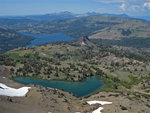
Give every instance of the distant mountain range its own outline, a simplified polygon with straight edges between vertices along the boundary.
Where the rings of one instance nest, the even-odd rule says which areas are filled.
[[[40,21],[47,20],[60,20],[69,19],[77,17],[81,17],[90,16],[98,15],[109,16],[113,17],[128,18],[133,18],[142,19],[148,21],[150,21],[150,16],[137,16],[131,17],[126,14],[117,14],[101,13],[93,12],[89,12],[82,14],[77,14],[66,11],[63,12],[53,13],[48,14],[34,15],[18,16],[0,16],[0,18],[15,19],[28,19]]]
[[[107,16],[118,17],[129,18],[129,16],[125,14],[117,14],[119,15],[115,14],[108,14],[106,13],[102,14],[94,12],[88,12],[84,14],[76,14],[66,11],[65,12],[53,13],[41,15],[34,15],[20,16],[0,16],[0,18],[15,19],[28,19],[41,21],[44,20],[58,20],[69,19],[77,17],[84,17],[88,16],[101,15]]]
[[[19,16],[1,16],[0,18],[15,19],[28,19],[41,21],[46,20],[60,20],[69,19],[77,17],[81,17],[91,15],[93,15],[93,13],[81,14],[74,14],[70,12],[66,11],[64,12],[54,13],[39,15],[33,15]]]
[[[134,18],[148,20],[146,21],[150,21],[150,16],[135,16]]]

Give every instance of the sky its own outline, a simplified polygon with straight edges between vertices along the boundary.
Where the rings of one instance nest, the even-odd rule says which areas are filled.
[[[120,14],[124,13],[129,15],[130,16],[150,16],[150,0],[0,0],[0,16],[8,16],[15,15],[13,16],[22,15],[43,14],[58,12],[67,11],[80,14],[82,13],[91,12],[105,13],[116,14]]]

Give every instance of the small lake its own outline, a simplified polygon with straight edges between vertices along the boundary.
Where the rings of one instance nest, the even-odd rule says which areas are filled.
[[[40,34],[26,33],[21,33],[28,36],[32,36],[36,38],[35,39],[31,41],[29,45],[26,45],[26,47],[30,47],[34,46],[48,43],[57,42],[68,41],[75,40],[75,39],[66,35],[62,33],[58,33],[48,34]]]
[[[71,92],[77,96],[80,97],[87,95],[97,90],[103,86],[104,86],[104,83],[98,78],[94,76],[92,77],[86,78],[86,80],[82,82],[76,82],[60,81],[50,81],[37,79],[26,77],[17,77],[12,79],[15,81],[26,85],[31,84],[33,84],[40,85],[45,87],[58,88],[68,92]]]

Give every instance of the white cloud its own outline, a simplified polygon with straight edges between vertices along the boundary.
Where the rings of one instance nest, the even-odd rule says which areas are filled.
[[[106,12],[110,11],[109,12],[126,13],[132,15],[148,15],[150,14],[146,13],[150,11],[150,0],[95,0],[95,1],[100,3],[100,7],[104,7],[106,9],[102,11]],[[103,5],[105,6],[102,6]]]
[[[123,4],[119,7],[123,10],[125,10],[126,5],[124,4],[126,3],[121,3]]]
[[[103,3],[111,4],[112,3],[124,3],[132,5],[143,5],[143,3],[149,3],[150,1],[150,0],[95,0],[95,1]]]
[[[150,3],[144,3],[144,7],[148,8],[149,10],[150,8]]]

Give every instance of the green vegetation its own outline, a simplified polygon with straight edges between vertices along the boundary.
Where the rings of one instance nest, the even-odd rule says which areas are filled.
[[[129,38],[128,37],[124,38],[119,39],[121,40],[116,40],[102,39],[98,39],[94,40],[95,42],[104,43],[112,45],[124,46],[128,47],[143,48],[150,48],[150,38],[139,38],[133,37]]]
[[[124,36],[128,36],[132,33],[130,29],[124,30],[126,29],[121,29],[121,34]]]
[[[122,110],[127,110],[127,108],[126,107],[121,105],[122,106],[120,106]]]
[[[122,88],[126,88],[129,89],[133,87],[133,86],[138,84],[138,83],[142,82],[144,78],[138,78],[133,76],[129,76],[129,81],[126,82],[126,81],[121,80],[116,77],[114,77],[110,75],[104,75],[106,76],[102,76],[101,78],[104,82],[106,85],[104,88],[100,89],[100,91],[120,91],[124,89]]]
[[[145,66],[149,66],[149,59],[144,56],[140,56],[136,54],[123,51],[119,51],[112,47],[104,44],[95,44],[91,42],[91,45],[85,45],[87,46],[80,45],[80,41],[76,41],[72,42],[68,42],[48,44],[41,46],[34,47],[30,48],[20,48],[20,49],[8,52],[0,56],[0,65],[4,65],[9,67],[10,69],[11,76],[14,77],[18,76],[31,77],[42,79],[51,80],[56,80],[79,81],[83,81],[87,77],[96,75],[96,76],[101,78],[105,84],[105,87],[97,91],[114,91],[116,92],[121,91],[125,91],[131,89],[135,86],[143,82],[148,84],[143,84],[143,86],[140,86],[142,91],[143,90],[148,92],[148,88],[149,80],[147,77],[150,72]]]
[[[22,35],[12,30],[5,28],[7,27],[1,27],[0,25],[0,53],[3,52],[16,48],[24,46],[27,44],[30,44],[28,43],[35,38],[28,36],[26,36]]]

